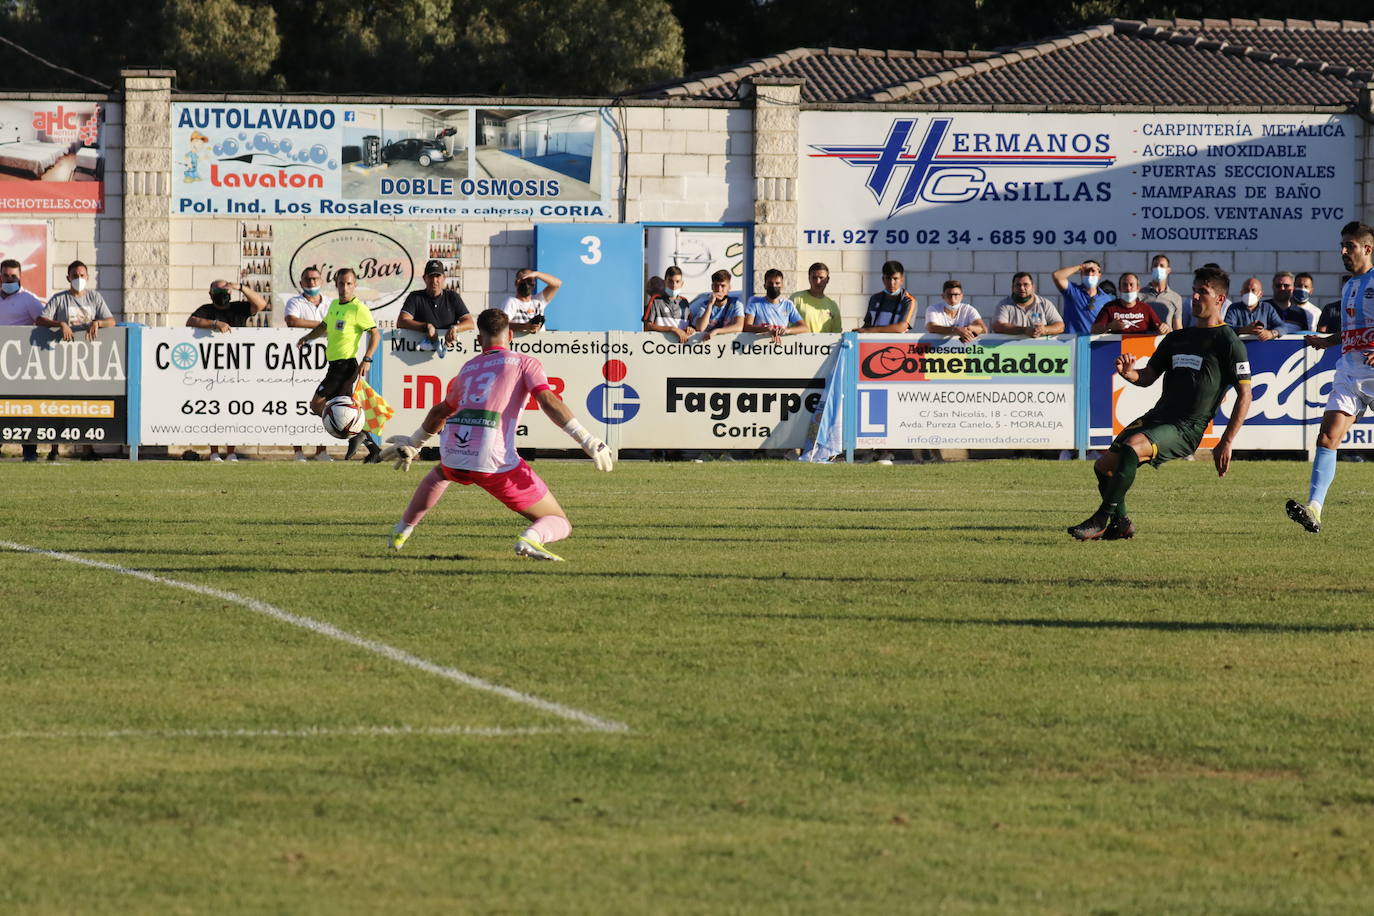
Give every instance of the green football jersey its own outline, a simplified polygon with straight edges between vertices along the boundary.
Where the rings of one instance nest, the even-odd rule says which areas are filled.
[[[1160,399],[1147,415],[1153,419],[1188,425],[1205,425],[1212,420],[1227,390],[1238,382],[1250,382],[1250,370],[1246,348],[1233,329],[1228,324],[1211,327],[1194,327],[1172,332],[1163,338],[1148,363],[1164,381]]]

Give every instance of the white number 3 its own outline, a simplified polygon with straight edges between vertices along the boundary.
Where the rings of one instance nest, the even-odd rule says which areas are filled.
[[[587,252],[579,257],[583,263],[590,265],[597,264],[601,259],[601,241],[599,237],[590,235],[584,237],[580,240],[580,244],[587,246]]]

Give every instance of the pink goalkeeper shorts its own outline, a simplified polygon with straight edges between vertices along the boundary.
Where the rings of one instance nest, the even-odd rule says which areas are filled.
[[[542,499],[549,491],[547,485],[522,458],[516,468],[504,472],[488,473],[456,469],[440,465],[441,472],[447,480],[465,485],[478,485],[513,511],[520,512]]]

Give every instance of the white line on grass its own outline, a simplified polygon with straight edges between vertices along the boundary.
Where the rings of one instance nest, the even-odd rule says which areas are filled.
[[[356,727],[307,727],[290,729],[122,729],[99,731],[68,730],[46,731],[20,731],[0,733],[0,740],[61,740],[151,738],[282,738],[293,739],[347,737],[435,736],[514,737],[587,733],[590,729],[580,728],[439,726],[429,727],[403,726],[360,726]]]
[[[37,548],[7,541],[0,541],[1,548],[110,571],[149,582],[173,587],[232,603],[280,621],[368,651],[404,665],[416,668],[441,678],[579,723],[594,731],[609,732],[629,732],[627,725],[494,683],[456,669],[431,662],[389,645],[342,630],[327,623],[285,611],[262,601],[215,588],[163,577],[146,572],[65,553]]]

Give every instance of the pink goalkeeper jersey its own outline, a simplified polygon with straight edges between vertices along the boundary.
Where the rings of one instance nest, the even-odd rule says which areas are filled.
[[[539,360],[527,355],[515,353],[497,346],[469,360],[449,386],[445,402],[456,411],[445,423],[441,436],[441,461],[445,467],[484,473],[506,472],[517,467],[520,460],[516,450],[515,433],[521,412],[532,393],[551,388]]]

